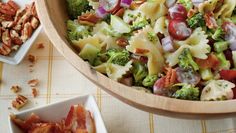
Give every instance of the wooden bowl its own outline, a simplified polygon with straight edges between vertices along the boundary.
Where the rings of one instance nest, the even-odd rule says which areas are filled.
[[[212,118],[227,117],[236,116],[236,100],[204,102],[200,101],[193,101],[181,100],[145,93],[124,85],[112,80],[100,73],[92,69],[89,64],[81,59],[76,53],[71,46],[67,39],[66,30],[66,21],[68,17],[66,9],[66,0],[37,0],[36,3],[38,14],[45,31],[51,41],[60,53],[79,71],[86,77],[94,83],[110,94],[122,101],[132,106],[142,110],[154,113],[172,117],[183,118],[206,119]]]

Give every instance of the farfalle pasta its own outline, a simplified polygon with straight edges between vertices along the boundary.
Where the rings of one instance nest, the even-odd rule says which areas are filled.
[[[79,18],[67,21],[68,38],[74,48],[78,51],[78,55],[84,60],[89,62],[93,69],[105,75],[111,79],[141,91],[174,98],[186,100],[199,100],[203,101],[228,100],[236,98],[235,89],[236,69],[236,58],[236,0],[207,0],[203,1],[179,0],[172,3],[162,0],[135,1],[131,0],[124,1],[118,0],[103,0],[99,1],[87,0],[81,0],[72,6],[78,6],[77,9],[84,9],[83,11],[79,10],[75,13],[69,13],[72,15],[81,14],[77,16],[71,16],[70,19]],[[85,17],[89,17],[89,19],[82,19]]]
[[[139,9],[147,18],[152,20],[154,23],[154,21],[162,16],[166,15],[167,13],[167,9],[165,5],[164,6],[165,0],[156,0],[154,1],[148,1],[143,4],[139,7]]]
[[[148,39],[148,33],[153,32],[154,32],[153,29],[152,30],[150,26],[146,27],[141,31],[133,36],[130,40],[130,45],[127,46],[126,49],[131,52],[143,56],[147,56],[148,60],[147,66],[148,66],[149,73],[150,75],[157,74],[161,72],[164,65],[164,59],[162,54],[161,45],[158,39],[156,42],[152,42],[149,40]],[[148,51],[148,52],[141,53],[137,53],[137,49],[144,49]]]

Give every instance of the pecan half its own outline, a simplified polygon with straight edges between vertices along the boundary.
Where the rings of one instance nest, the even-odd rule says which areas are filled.
[[[121,37],[116,40],[116,44],[121,47],[126,47],[129,43],[127,39],[123,37]]]
[[[25,25],[24,23],[24,27],[21,34],[22,36],[21,35],[21,40],[24,42],[29,38],[31,37],[33,30],[33,29],[30,23],[28,21]]]
[[[7,28],[4,32],[3,30],[2,37],[2,42],[8,46],[11,47],[11,41],[10,34],[8,29]]]
[[[32,63],[35,63],[36,61],[36,56],[29,54],[28,57],[28,61]]]
[[[149,52],[149,50],[147,49],[136,48],[134,53],[139,54],[145,54]]]
[[[177,82],[177,74],[175,69],[170,68],[166,68],[166,72],[167,70],[165,78],[164,86],[167,88],[173,85]]]
[[[15,93],[17,93],[22,89],[17,85],[11,87],[11,91]]]
[[[33,29],[36,29],[39,25],[40,22],[39,21],[36,17],[32,17],[30,22]]]
[[[38,89],[36,88],[32,88],[32,94],[34,98],[38,96]]]
[[[28,99],[22,95],[18,95],[15,100],[12,101],[12,107],[16,108],[17,110],[21,108],[27,104],[28,103]]]
[[[5,56],[10,54],[11,52],[11,48],[5,44],[2,44],[2,47],[0,47],[0,54]]]
[[[31,87],[35,87],[39,84],[39,80],[37,79],[31,79],[33,80],[29,80],[28,83]]]
[[[95,15],[97,14],[91,13],[86,13],[78,17],[79,23],[87,25],[94,25],[101,19]]]

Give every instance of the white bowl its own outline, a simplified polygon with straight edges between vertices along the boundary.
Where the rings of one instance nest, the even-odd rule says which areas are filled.
[[[0,61],[3,62],[10,64],[15,65],[19,64],[25,56],[32,45],[40,32],[42,30],[42,26],[40,25],[33,33],[31,37],[23,44],[21,46],[16,52],[14,52],[7,56],[0,55]],[[32,0],[14,0],[14,2],[15,2],[22,8],[23,8],[27,5],[25,4],[29,4],[33,2]],[[9,0],[2,0],[2,2],[6,2]]]
[[[96,131],[96,133],[107,133],[104,122],[103,121],[97,105],[95,100],[93,96],[91,95],[87,95],[83,96],[77,97],[74,98],[59,102],[54,103],[44,106],[31,109],[18,113],[14,114],[19,118],[24,119],[28,117],[31,113],[35,113],[36,115],[40,116],[41,119],[47,121],[55,121],[57,122],[63,119],[64,118],[66,118],[67,114],[69,111],[71,106],[74,105],[80,104],[84,105],[85,108],[90,111],[95,121]],[[9,118],[9,122],[10,132],[13,133],[21,133],[20,129],[10,120],[10,116]]]

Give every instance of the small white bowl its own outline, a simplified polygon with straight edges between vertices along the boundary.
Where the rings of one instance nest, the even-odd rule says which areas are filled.
[[[80,104],[84,105],[85,108],[90,111],[95,121],[96,131],[96,133],[107,133],[104,122],[103,121],[99,110],[95,100],[93,96],[91,95],[87,95],[83,96],[77,97],[74,98],[59,102],[54,103],[44,106],[31,109],[18,113],[14,114],[19,118],[24,119],[28,117],[32,113],[34,113],[39,116],[42,120],[47,121],[56,121],[56,122],[60,121],[64,118],[66,118],[67,114],[69,111],[71,106],[74,105]],[[21,133],[20,129],[10,120],[10,116],[8,120],[9,122],[10,132],[13,133]]]
[[[15,65],[19,64],[23,59],[31,47],[38,35],[42,29],[41,23],[38,28],[34,31],[31,37],[23,44],[21,46],[16,52],[14,52],[7,56],[0,55],[0,61],[3,62],[10,64]],[[25,8],[26,5],[31,3],[34,1],[30,0],[14,0],[14,2],[16,2],[21,8]],[[9,0],[2,0],[2,2],[6,2]]]

